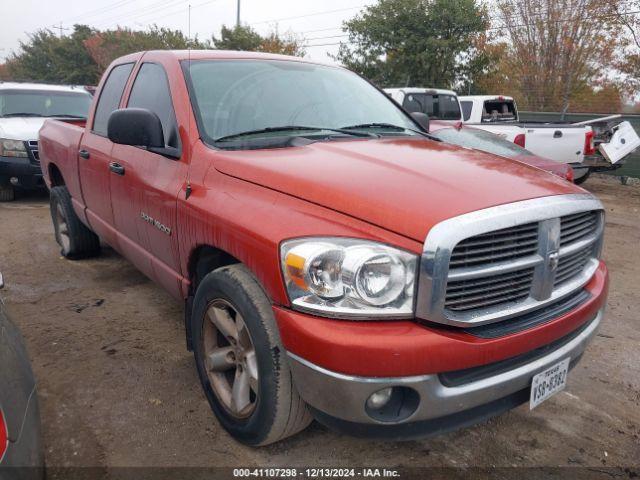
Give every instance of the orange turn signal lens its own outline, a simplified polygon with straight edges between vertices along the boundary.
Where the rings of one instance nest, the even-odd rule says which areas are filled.
[[[304,267],[306,259],[296,254],[296,253],[291,252],[286,255],[285,262],[287,272],[290,278],[295,285],[302,289],[306,291],[308,287],[304,279]]]

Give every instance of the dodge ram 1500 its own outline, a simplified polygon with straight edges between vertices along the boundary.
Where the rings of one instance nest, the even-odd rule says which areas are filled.
[[[65,258],[78,258],[99,253],[100,238],[185,304],[186,335],[207,400],[222,425],[239,441],[252,445],[269,444],[304,429],[315,418],[326,425],[361,436],[416,437],[466,426],[526,402],[533,408],[563,387],[602,320],[608,285],[607,268],[600,258],[604,224],[603,206],[593,195],[559,178],[518,162],[436,141],[421,129],[421,124],[368,82],[346,69],[283,56],[223,51],[164,51],[132,54],[113,61],[101,81],[86,123],[47,120],[40,133],[40,151],[45,180],[51,189],[51,210],[56,239]]]

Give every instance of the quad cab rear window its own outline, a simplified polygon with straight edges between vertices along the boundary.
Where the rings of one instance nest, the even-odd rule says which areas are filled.
[[[451,95],[441,94],[419,93],[410,93],[405,95],[404,101],[402,106],[409,112],[419,112],[427,114],[430,119],[451,120],[461,120],[461,113],[459,103],[457,97]]]
[[[126,84],[134,65],[132,62],[114,67],[111,71],[101,91],[94,117],[93,128],[93,132],[102,136],[107,136],[107,125],[108,119],[111,113],[118,108]]]
[[[485,101],[484,103],[482,115],[482,122],[492,123],[497,122],[517,121],[517,113],[514,101],[509,99],[495,99]]]

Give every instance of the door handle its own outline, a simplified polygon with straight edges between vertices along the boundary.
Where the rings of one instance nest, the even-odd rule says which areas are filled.
[[[125,174],[125,168],[121,165],[115,162],[110,162],[109,167],[110,170],[115,173],[121,176]]]
[[[80,157],[84,159],[89,159],[90,157],[90,153],[86,150],[84,149],[80,149],[78,153]]]
[[[558,130],[557,129],[554,133],[553,138],[561,138],[563,135],[562,131]]]

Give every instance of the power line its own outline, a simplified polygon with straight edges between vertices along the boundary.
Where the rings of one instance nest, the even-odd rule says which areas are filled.
[[[130,0],[119,0],[114,4],[97,8],[99,9],[90,10],[82,14],[69,17],[65,20],[61,22],[67,24],[74,22],[78,19],[82,18],[83,19],[102,14],[126,4]],[[54,28],[55,24],[50,26]]]
[[[160,0],[160,1],[124,12],[120,12],[116,15],[101,19],[94,23],[95,26],[105,26],[116,23],[120,20],[130,21],[139,18],[162,11],[166,9],[175,7],[186,2],[186,0]]]
[[[364,5],[350,7],[339,9],[331,10],[316,12],[308,14],[281,18],[261,21],[257,22],[250,23],[249,25],[255,25],[274,22],[304,18],[332,13],[334,13],[362,8],[368,5]]]

